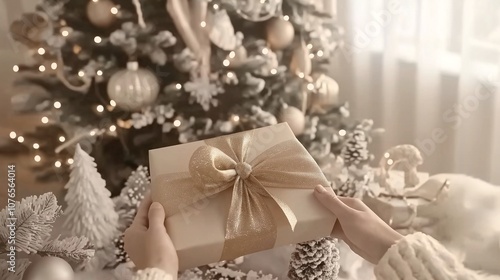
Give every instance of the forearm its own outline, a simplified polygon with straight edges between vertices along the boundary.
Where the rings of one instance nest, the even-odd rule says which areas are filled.
[[[405,280],[409,279],[422,280],[470,280],[477,279],[474,272],[468,270],[449,252],[438,242],[429,236],[422,233],[416,233],[407,236],[392,246],[382,258],[375,269],[376,278],[380,280]]]

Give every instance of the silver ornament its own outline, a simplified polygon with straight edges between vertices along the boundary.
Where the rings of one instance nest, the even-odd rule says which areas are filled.
[[[26,270],[23,275],[23,280],[73,280],[74,274],[72,267],[64,260],[60,258],[54,257],[45,257],[33,262]]]
[[[86,10],[87,16],[89,20],[94,26],[102,28],[106,28],[111,26],[117,19],[116,15],[112,11],[113,8],[116,8],[116,5],[112,1],[106,0],[89,0]]]
[[[296,136],[300,135],[304,132],[305,128],[305,116],[303,112],[297,108],[296,107],[288,106],[281,111],[280,118],[280,122],[287,122],[292,131]]]
[[[289,46],[292,42],[295,36],[295,31],[293,26],[290,22],[280,18],[274,18],[268,22],[266,26],[267,34],[267,40],[272,50],[280,50],[285,48]]]
[[[124,110],[131,111],[138,111],[154,103],[159,93],[159,83],[155,75],[151,71],[138,67],[138,62],[129,62],[127,65],[127,69],[122,70],[114,74],[109,81],[107,88],[109,98],[115,101],[118,107]]]

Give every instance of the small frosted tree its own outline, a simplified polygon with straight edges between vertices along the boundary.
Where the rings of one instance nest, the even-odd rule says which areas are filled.
[[[68,206],[65,211],[66,219],[64,225],[74,235],[82,235],[86,237],[93,243],[96,248],[101,248],[110,243],[117,236],[118,216],[114,208],[114,204],[111,198],[111,194],[105,187],[106,183],[98,172],[93,158],[81,149],[80,145],[77,145],[75,150],[74,161],[71,168],[70,180],[66,185],[67,193],[65,197]]]

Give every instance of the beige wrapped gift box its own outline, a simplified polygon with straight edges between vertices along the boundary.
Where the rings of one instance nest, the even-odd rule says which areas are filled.
[[[164,206],[167,217],[165,223],[167,230],[173,241],[180,260],[180,269],[190,268],[236,257],[284,245],[302,242],[330,235],[336,219],[333,215],[316,200],[313,194],[314,187],[319,184],[327,187],[328,181],[307,151],[297,140],[286,123],[196,142],[157,149],[149,151],[153,200],[159,202]]]

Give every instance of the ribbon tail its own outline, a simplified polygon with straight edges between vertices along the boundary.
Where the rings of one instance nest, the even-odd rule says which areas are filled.
[[[282,201],[277,197],[269,193],[270,196],[276,203],[282,211],[282,212],[286,218],[292,230],[295,230],[295,227],[297,223],[297,218],[291,209],[286,203]]]

